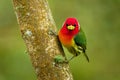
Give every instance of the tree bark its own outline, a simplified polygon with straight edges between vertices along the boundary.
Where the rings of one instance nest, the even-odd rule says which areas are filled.
[[[69,65],[65,63],[63,64],[56,64],[54,61],[55,54],[56,55],[61,54],[65,55],[64,54],[62,47],[61,47],[59,42],[57,38],[57,36],[50,35],[49,32],[50,30],[57,31],[54,20],[53,19],[48,5],[47,0],[13,0],[13,3],[17,18],[18,22],[19,23],[22,36],[22,37],[24,40],[27,48],[27,52],[29,53],[32,63],[32,64],[35,69],[35,71],[37,75],[37,79],[40,80],[73,80],[72,76],[69,70]]]

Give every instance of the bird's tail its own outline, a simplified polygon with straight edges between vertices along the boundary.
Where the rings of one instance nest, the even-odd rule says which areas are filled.
[[[89,58],[85,52],[83,52],[83,53],[89,63]]]
[[[86,58],[86,59],[89,63],[89,58],[86,53],[85,49],[79,46],[78,48],[81,52],[82,50],[82,52]]]

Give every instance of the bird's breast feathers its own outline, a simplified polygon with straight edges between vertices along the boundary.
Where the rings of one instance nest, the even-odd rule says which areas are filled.
[[[74,43],[73,37],[72,36],[64,35],[60,34],[59,37],[60,41],[65,47],[69,47],[73,45]]]

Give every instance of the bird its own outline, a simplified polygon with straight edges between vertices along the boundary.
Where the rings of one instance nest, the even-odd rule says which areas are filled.
[[[79,23],[77,19],[73,17],[68,17],[70,18],[67,18],[63,24],[63,25],[58,32],[58,37],[61,44],[66,48],[67,48],[68,51],[72,54],[74,55],[67,61],[69,61],[73,59],[73,58],[81,54],[82,53],[83,53],[89,63],[89,58],[86,53],[86,49],[88,49],[86,47],[87,43],[85,34]]]

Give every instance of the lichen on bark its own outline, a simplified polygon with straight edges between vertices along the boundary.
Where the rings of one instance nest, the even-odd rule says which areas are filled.
[[[33,67],[35,68],[35,71],[37,75],[37,79],[40,80],[73,80],[72,76],[69,70],[69,65],[67,64],[57,64],[57,67],[56,64],[54,61],[54,59],[55,55],[62,54],[64,55],[64,53],[62,49],[58,40],[57,36],[50,35],[49,33],[50,29],[57,31],[54,20],[53,20],[50,9],[49,8],[47,0],[13,0],[13,3],[15,11],[20,28],[22,36],[22,37],[24,40],[27,48],[27,52],[29,53]]]

